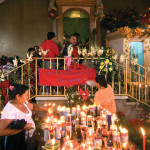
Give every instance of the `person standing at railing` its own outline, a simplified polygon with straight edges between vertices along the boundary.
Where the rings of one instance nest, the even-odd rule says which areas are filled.
[[[9,95],[11,99],[6,105],[3,110],[2,113],[0,123],[0,136],[5,136],[5,140],[4,144],[5,150],[26,150],[27,148],[29,139],[34,141],[33,136],[35,132],[35,124],[32,118],[32,111],[46,111],[49,109],[46,107],[42,106],[35,104],[34,104],[27,102],[29,92],[29,88],[25,85],[19,84],[15,84],[17,85],[11,86],[9,88],[10,92]],[[34,149],[32,150],[37,150],[36,143],[35,145],[33,144]]]
[[[47,55],[46,53],[45,58],[55,58],[60,55],[59,49],[56,43],[56,36],[54,32],[48,32],[47,35],[47,40],[40,44],[42,45],[40,45],[44,51],[48,50]],[[56,69],[56,59],[52,59],[51,62],[51,69]],[[45,60],[45,67],[49,69],[50,67],[50,60]]]
[[[114,114],[115,112],[116,114],[116,106],[114,97],[114,93],[112,87],[108,84],[107,83],[106,78],[105,80],[105,76],[101,75],[97,75],[95,79],[97,88],[98,88],[98,90],[95,94],[95,96],[94,101],[92,98],[91,100],[95,105],[99,105],[101,106],[110,112]]]
[[[69,43],[64,47],[63,52],[63,56],[66,57],[68,56],[68,48],[70,45],[71,44],[73,48],[72,55],[73,57],[77,58],[78,56],[78,51],[76,47],[77,41],[77,39],[75,35],[71,35],[69,39]]]

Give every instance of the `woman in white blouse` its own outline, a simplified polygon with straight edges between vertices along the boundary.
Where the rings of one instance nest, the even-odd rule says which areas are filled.
[[[23,131],[25,131],[25,135],[24,139],[26,143],[28,133],[31,138],[35,130],[35,124],[32,118],[32,111],[38,111],[43,110],[47,111],[47,108],[36,104],[29,103],[29,101],[26,105],[26,102],[28,98],[28,87],[25,85],[19,84],[15,84],[17,85],[11,86],[9,87],[10,91],[9,95],[11,99],[6,105],[3,110],[2,113],[0,124],[0,136],[7,136],[7,140],[5,140],[6,149],[9,150],[9,148],[7,148],[9,144],[7,142],[10,136],[15,135],[20,133]],[[24,127],[21,129],[13,129],[9,128],[10,123],[16,119],[19,120],[24,119],[26,123]]]

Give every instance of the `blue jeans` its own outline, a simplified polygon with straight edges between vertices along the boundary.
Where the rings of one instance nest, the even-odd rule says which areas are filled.
[[[50,61],[45,61],[45,67],[46,69],[50,69]],[[52,61],[51,62],[51,69],[56,69],[56,62]]]

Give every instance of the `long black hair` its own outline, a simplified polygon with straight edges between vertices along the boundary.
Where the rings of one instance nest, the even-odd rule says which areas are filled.
[[[11,100],[15,99],[16,95],[19,94],[21,96],[22,95],[29,89],[28,86],[21,84],[13,84],[15,85],[11,85],[9,88],[9,96]]]
[[[104,75],[97,75],[95,79],[96,82],[100,84],[99,85],[104,87],[107,88],[107,82]]]

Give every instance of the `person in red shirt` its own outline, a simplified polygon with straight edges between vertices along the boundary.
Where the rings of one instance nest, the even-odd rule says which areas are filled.
[[[56,38],[56,36],[54,32],[48,32],[47,35],[47,40],[40,44],[42,45],[40,45],[44,51],[48,50],[47,55],[46,53],[45,58],[57,58],[55,57],[60,55],[59,49],[56,43],[55,44]],[[52,59],[51,65],[51,69],[55,69],[56,63],[56,59]],[[45,66],[46,68],[50,68],[50,60],[46,60],[45,62]]]
[[[76,58],[78,57],[78,51],[75,45],[76,45],[77,41],[77,39],[75,35],[71,35],[69,40],[69,44],[67,44],[64,48],[63,52],[63,56],[66,57],[68,56],[68,46],[71,44],[73,48],[72,56]]]

